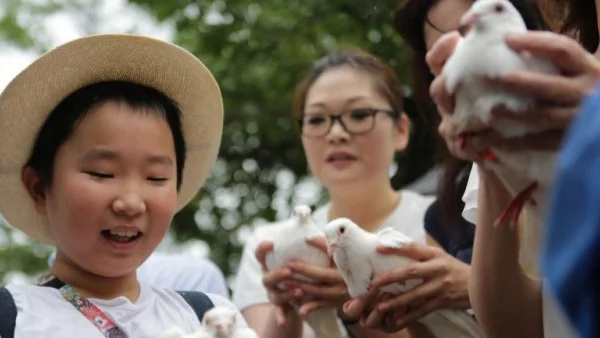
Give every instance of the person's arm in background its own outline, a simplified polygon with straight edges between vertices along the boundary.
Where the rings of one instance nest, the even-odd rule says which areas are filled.
[[[480,167],[480,178],[478,202],[478,213],[469,289],[472,306],[478,321],[488,338],[503,337],[518,337],[543,338],[542,304],[541,285],[540,281],[530,279],[522,269],[519,263],[519,245],[518,232],[507,224],[494,227],[495,221],[502,213],[506,205],[512,200],[512,196],[494,174]]]

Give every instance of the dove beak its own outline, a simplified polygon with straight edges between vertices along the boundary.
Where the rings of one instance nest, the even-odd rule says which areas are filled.
[[[480,21],[480,16],[474,13],[467,12],[466,14],[462,16],[460,22],[461,26],[467,26],[469,27],[475,24]]]

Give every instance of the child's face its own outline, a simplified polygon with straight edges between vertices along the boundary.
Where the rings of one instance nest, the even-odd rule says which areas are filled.
[[[86,271],[105,277],[118,277],[133,272],[150,254],[157,246],[167,231],[176,210],[177,197],[176,180],[176,158],[171,131],[166,121],[157,113],[134,110],[126,104],[109,101],[87,115],[79,124],[72,135],[59,149],[56,156],[52,186],[46,191],[45,200],[37,202],[38,210],[47,215],[54,232],[58,251],[57,260],[62,259]],[[116,234],[125,235],[124,239]],[[136,235],[130,239],[126,238],[131,235]]]

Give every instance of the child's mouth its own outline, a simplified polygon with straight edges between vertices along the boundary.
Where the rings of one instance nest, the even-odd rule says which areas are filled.
[[[111,230],[104,230],[100,233],[108,240],[113,241],[119,243],[128,243],[132,242],[136,240],[142,235],[141,232],[122,232]]]

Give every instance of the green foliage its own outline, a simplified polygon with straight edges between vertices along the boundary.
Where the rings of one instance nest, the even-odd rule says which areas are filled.
[[[50,252],[50,248],[46,246],[29,241],[23,234],[18,233],[7,226],[0,220],[0,237],[2,240],[0,247],[0,284],[1,286],[10,272],[18,272],[26,278],[40,274],[42,271],[47,270],[47,262]]]

